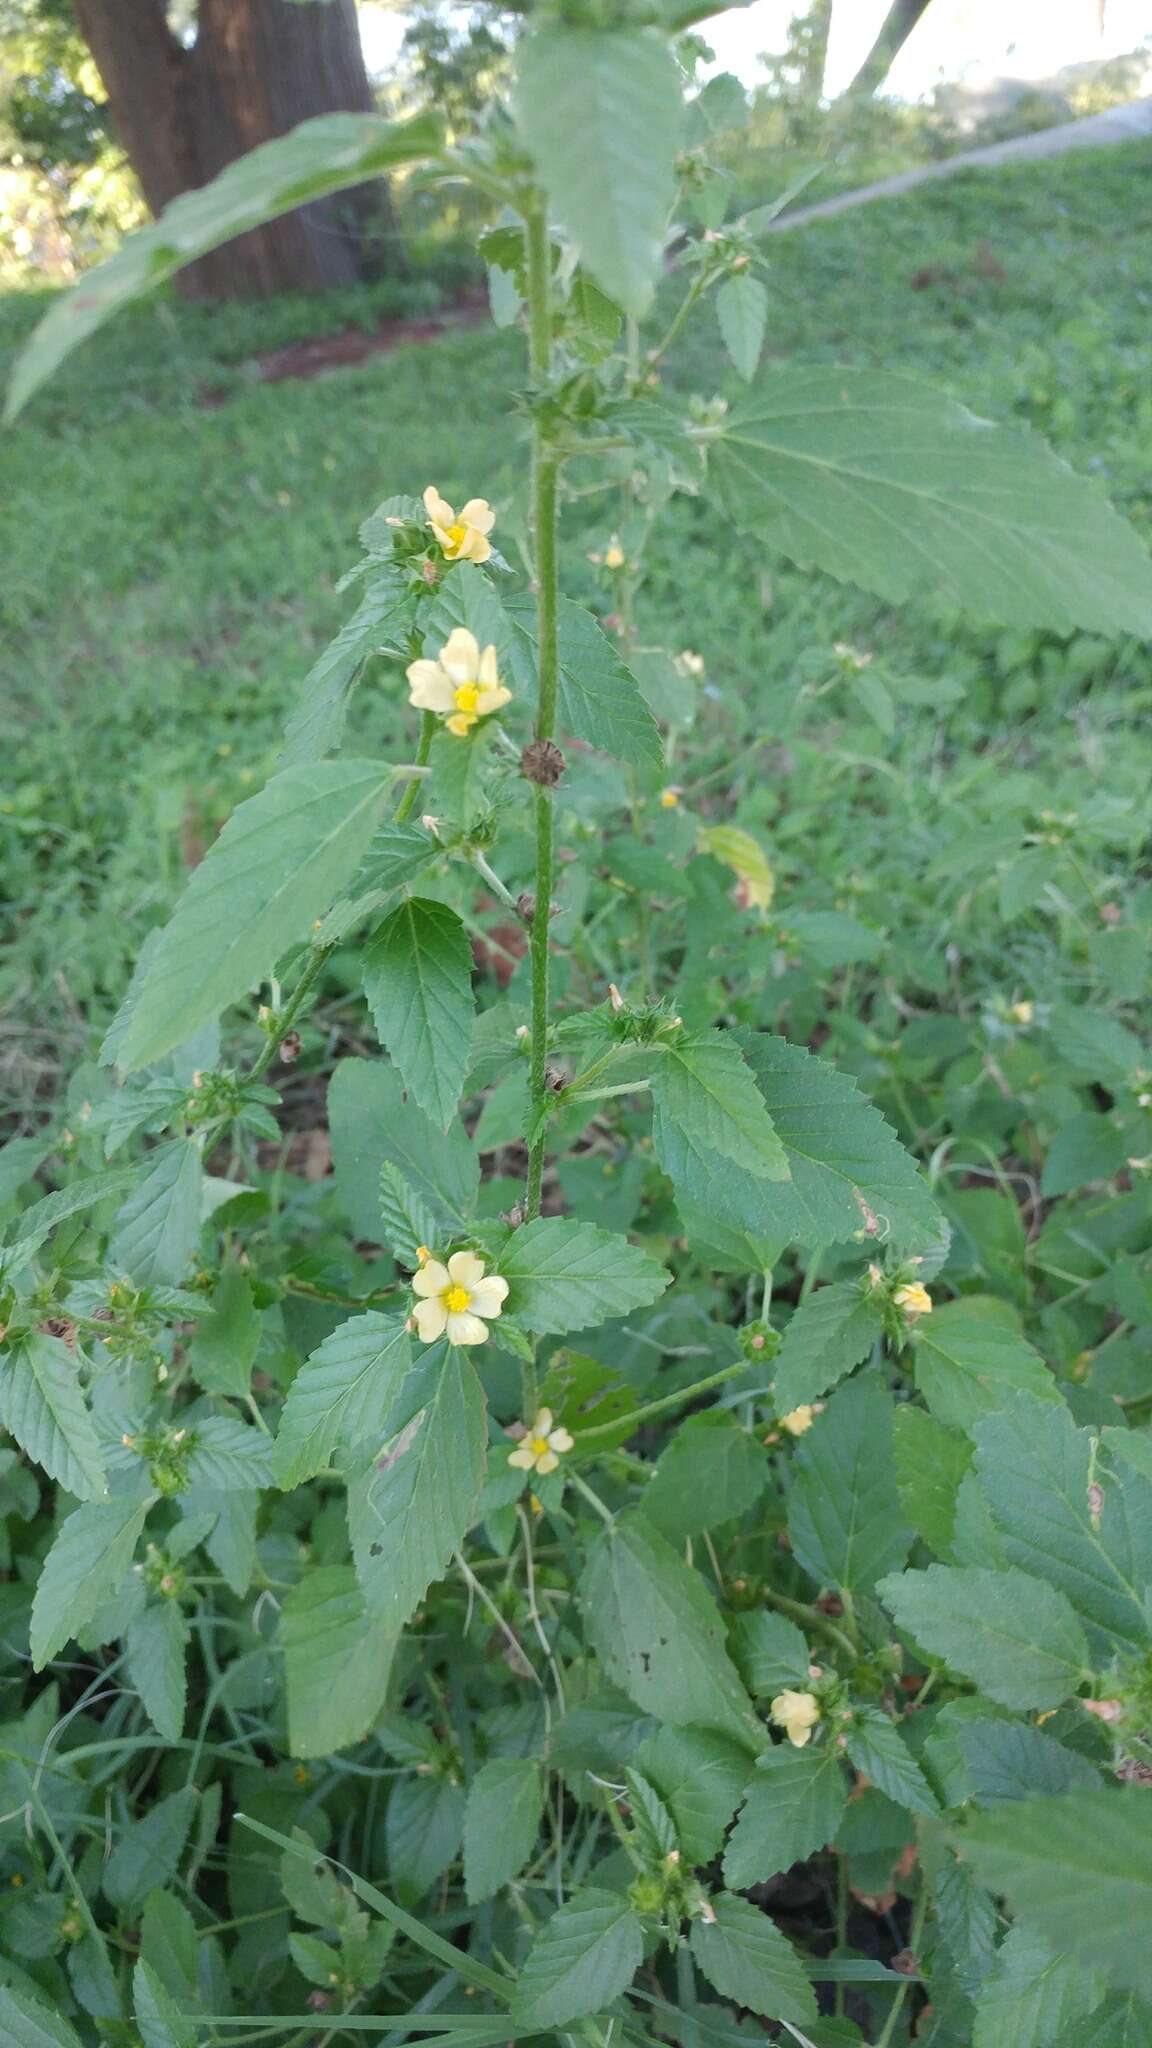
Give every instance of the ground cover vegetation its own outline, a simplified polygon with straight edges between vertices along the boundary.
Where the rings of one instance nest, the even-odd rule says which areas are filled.
[[[3,1305],[4,1530],[0,2025],[20,2044],[548,2040],[1128,2048],[1149,2036],[1149,1640],[1152,1065],[1140,1029],[1148,975],[1148,399],[1142,372],[1148,151],[976,179],[788,236],[731,218],[737,98],[722,82],[691,100],[664,32],[538,21],[519,53],[513,109],[449,152],[431,123],[328,122],[244,168],[57,305],[16,366],[6,593],[18,738],[3,803],[7,892]],[[266,381],[252,366],[295,340],[437,307],[362,293],[248,309],[119,303],[240,220],[357,174],[358,156],[482,187],[494,328],[471,325],[315,381]],[[13,299],[4,319],[23,342],[38,308]]]

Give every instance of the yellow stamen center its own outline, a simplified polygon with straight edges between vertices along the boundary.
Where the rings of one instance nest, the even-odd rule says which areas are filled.
[[[468,1309],[471,1297],[467,1289],[463,1285],[456,1284],[446,1289],[442,1297],[443,1305],[446,1311],[452,1314],[463,1313]]]
[[[530,1447],[534,1456],[538,1457],[547,1453],[550,1447],[547,1438],[537,1436],[530,1439]]]
[[[446,529],[447,539],[453,549],[458,550],[465,541],[467,534],[467,526],[462,522],[456,522]]]
[[[458,710],[466,714],[472,714],[476,711],[480,690],[480,684],[472,682],[457,687],[454,692],[454,701]]]

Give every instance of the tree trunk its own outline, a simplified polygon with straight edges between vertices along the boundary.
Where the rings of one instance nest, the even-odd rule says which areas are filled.
[[[181,193],[205,183],[233,160],[313,115],[337,111],[371,111],[373,98],[362,55],[353,0],[199,0],[195,41],[186,47],[168,29],[165,0],[73,0],[77,21],[103,81],[114,126],[154,216]],[[394,224],[386,186],[378,181],[371,186],[311,204],[227,244],[181,273],[181,288],[192,297],[242,297],[352,285],[370,274],[396,269]]]
[[[845,99],[870,97],[880,90],[888,76],[899,53],[930,4],[930,0],[892,0],[889,10],[875,41],[844,95]]]

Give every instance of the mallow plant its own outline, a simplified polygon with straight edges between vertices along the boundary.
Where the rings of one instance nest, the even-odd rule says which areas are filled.
[[[75,1081],[51,1193],[32,1185],[34,1140],[2,1153],[8,1220],[0,1256],[0,1491],[4,1520],[0,2035],[24,2048],[257,2041],[640,2042],[1116,2048],[1151,2040],[1152,1438],[1046,1363],[1005,1303],[953,1288],[932,1182],[848,1076],[774,1030],[771,849],[728,814],[724,763],[690,774],[697,657],[643,645],[635,610],[669,496],[691,493],[719,577],[737,535],[897,603],[928,596],[1017,627],[1152,634],[1152,566],[1107,499],[1028,434],[1001,429],[902,375],[760,360],[772,302],[759,217],[732,219],[715,151],[743,105],[731,80],[694,87],[677,45],[691,13],[645,0],[631,8],[535,7],[522,29],[512,101],[455,141],[432,118],[324,117],[261,149],[179,203],[52,309],[15,370],[13,409],[116,307],[232,235],[311,199],[408,167],[431,186],[472,180],[497,221],[483,239],[496,319],[522,328],[526,494],[503,504],[461,447],[452,475],[389,476],[347,578],[349,620],[304,681],[268,782],[235,810],[141,959],[99,1056]],[[604,504],[604,621],[561,592],[561,521],[574,497]],[[683,329],[710,302],[744,397],[686,394],[663,374]],[[323,1081],[334,1174],[299,1172],[280,1095]],[[386,694],[391,758],[348,741]]]

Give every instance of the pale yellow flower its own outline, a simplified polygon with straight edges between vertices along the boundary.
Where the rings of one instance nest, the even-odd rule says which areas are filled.
[[[445,1264],[427,1255],[411,1282],[416,1299],[413,1313],[419,1338],[427,1344],[445,1335],[456,1347],[483,1344],[490,1334],[486,1322],[500,1317],[509,1283],[498,1275],[485,1276],[484,1262],[473,1252],[461,1251],[453,1254]]]
[[[566,1428],[554,1426],[552,1411],[545,1408],[539,1410],[529,1431],[508,1457],[508,1464],[517,1469],[532,1471],[545,1476],[557,1468],[561,1455],[573,1449],[574,1440]]]
[[[810,1741],[813,1729],[821,1717],[821,1706],[813,1694],[786,1689],[772,1699],[770,1706],[771,1719],[778,1726],[784,1729],[791,1744],[802,1748]]]
[[[617,570],[624,566],[625,560],[624,552],[617,538],[614,535],[604,555],[604,565],[610,570]]]
[[[919,1282],[912,1282],[903,1285],[895,1290],[893,1297],[894,1304],[909,1316],[917,1316],[931,1313],[933,1308],[931,1296],[925,1286]]]
[[[1027,1027],[1033,1022],[1035,1013],[1034,1003],[1030,1000],[1025,999],[1012,1003],[1009,1013],[1013,1020],[1022,1026]]]
[[[458,515],[440,495],[435,486],[429,485],[423,493],[423,502],[428,515],[428,522],[448,561],[466,560],[482,564],[490,556],[492,549],[488,536],[495,522],[495,514],[488,502],[482,499],[469,500]]]
[[[792,1436],[797,1437],[807,1432],[811,1427],[815,1419],[816,1413],[815,1407],[809,1404],[803,1404],[779,1418],[780,1426]]]
[[[661,791],[659,801],[662,808],[669,809],[677,808],[681,800],[681,794],[679,789],[673,786],[668,786]]]
[[[436,661],[422,658],[410,664],[406,670],[412,706],[441,715],[448,731],[459,737],[465,737],[479,721],[510,701],[512,693],[499,682],[495,646],[489,645],[482,652],[474,635],[466,628],[454,628]]]

